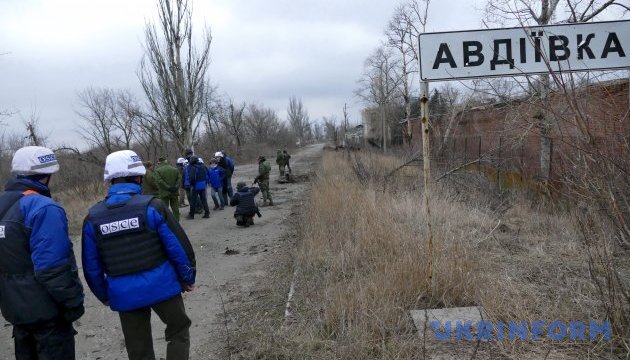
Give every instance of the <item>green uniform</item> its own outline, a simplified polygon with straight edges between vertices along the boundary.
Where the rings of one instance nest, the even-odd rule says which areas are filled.
[[[268,200],[271,206],[273,203],[269,188],[269,177],[271,170],[271,165],[267,160],[259,162],[259,173],[257,178],[260,190],[261,190],[263,201],[265,204]]]
[[[290,164],[290,161],[291,155],[285,150],[284,149],[283,153],[286,165],[288,167],[289,173],[290,175],[292,172]]]
[[[278,150],[276,159],[276,163],[279,167],[280,176],[284,178],[285,173],[285,169],[287,164],[287,158],[285,154]]]
[[[149,195],[158,195],[158,189],[155,183],[154,174],[153,170],[147,169],[146,168],[146,173],[143,178],[142,185],[142,194]]]
[[[182,178],[180,172],[174,167],[168,164],[162,164],[155,170],[153,178],[158,190],[158,196],[166,205],[170,207],[173,214],[178,221],[180,220],[179,203],[179,195],[178,191],[182,183]]]

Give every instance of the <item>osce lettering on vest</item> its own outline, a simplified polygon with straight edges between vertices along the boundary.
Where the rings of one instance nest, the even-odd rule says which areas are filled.
[[[430,33],[421,34],[419,40],[421,59],[421,76],[424,81],[439,80],[461,79],[494,76],[514,76],[527,74],[548,73],[552,71],[582,71],[630,68],[630,20],[595,23],[577,23],[571,24],[452,32]]]
[[[139,228],[139,217],[127,219],[112,222],[105,224],[100,225],[100,230],[102,235],[108,235],[114,233],[132,229],[136,229]]]
[[[5,236],[5,227],[4,225],[0,225],[0,238],[5,238],[6,234]]]

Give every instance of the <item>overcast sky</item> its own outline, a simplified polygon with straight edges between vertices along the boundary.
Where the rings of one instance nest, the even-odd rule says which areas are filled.
[[[359,122],[359,112],[362,105],[353,93],[363,69],[363,61],[383,39],[383,31],[398,2],[389,0],[194,0],[194,25],[199,31],[204,24],[211,27],[213,38],[209,74],[219,90],[238,101],[257,102],[276,109],[281,118],[285,118],[289,96],[301,97],[313,120],[329,115],[340,117],[343,104],[349,103],[352,122]],[[0,109],[20,112],[5,121],[11,130],[22,130],[22,120],[37,111],[41,126],[52,144],[68,143],[81,146],[74,129],[80,120],[75,112],[78,108],[77,92],[88,87],[128,89],[142,97],[136,73],[142,52],[144,22],[157,18],[156,0],[0,0],[0,55],[0,88]],[[479,27],[484,0],[441,0],[433,2],[430,9],[429,31],[474,29]]]

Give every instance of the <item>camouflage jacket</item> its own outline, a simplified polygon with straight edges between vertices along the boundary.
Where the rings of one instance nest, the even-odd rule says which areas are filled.
[[[271,168],[271,166],[267,160],[266,160],[259,163],[259,170],[258,179],[262,180],[269,179]]]

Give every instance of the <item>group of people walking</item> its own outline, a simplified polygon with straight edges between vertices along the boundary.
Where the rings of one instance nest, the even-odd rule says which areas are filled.
[[[259,172],[254,182],[258,187],[249,187],[243,182],[238,182],[236,194],[232,192],[231,178],[234,172],[234,161],[221,151],[215,153],[208,166],[190,150],[177,161],[176,167],[169,165],[166,157],[160,157],[155,169],[131,150],[121,150],[107,155],[103,177],[110,185],[106,197],[89,209],[82,227],[82,265],[86,282],[98,300],[118,313],[129,359],[154,359],[151,328],[151,310],[166,324],[167,360],[188,359],[190,344],[189,330],[191,321],[186,312],[181,294],[195,289],[196,263],[193,248],[184,230],[179,223],[179,206],[186,203],[181,195],[185,192],[190,208],[188,217],[193,219],[199,203],[206,218],[209,214],[205,190],[210,187],[215,209],[220,210],[229,204],[236,207],[234,214],[238,226],[252,226],[254,216],[261,216],[254,197],[262,191],[264,205],[273,205],[269,187],[270,164],[263,155],[259,157]],[[12,324],[16,359],[75,359],[73,323],[84,314],[84,294],[68,232],[68,222],[64,209],[53,200],[48,186],[51,178],[61,168],[55,155],[48,147],[28,146],[15,151],[10,170],[15,177],[9,180],[0,196],[0,309],[5,319]]]

